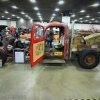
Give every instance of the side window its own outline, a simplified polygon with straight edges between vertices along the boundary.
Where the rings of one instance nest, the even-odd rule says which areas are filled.
[[[44,36],[44,31],[43,27],[39,26],[35,26],[34,35],[34,37],[35,39],[40,38]]]

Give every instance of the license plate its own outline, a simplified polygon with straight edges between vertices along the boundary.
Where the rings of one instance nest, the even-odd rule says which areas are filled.
[[[62,56],[62,52],[54,52],[54,55],[57,56]]]

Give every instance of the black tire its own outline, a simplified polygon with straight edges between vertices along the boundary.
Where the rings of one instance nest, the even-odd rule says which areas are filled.
[[[84,48],[80,53],[80,55],[79,53],[77,60],[78,58],[78,63],[80,63],[80,60],[79,62],[81,55],[82,55],[84,51],[91,50],[88,48]]]
[[[0,40],[0,46],[3,46],[3,44]]]
[[[87,69],[92,69],[96,67],[99,63],[99,59],[100,57],[98,52],[94,50],[90,49],[86,50],[84,50],[81,55],[79,61],[80,68],[81,67]],[[90,61],[91,62],[87,61],[86,57],[89,57],[87,56],[92,56],[92,59],[90,58],[88,59],[91,59]],[[92,61],[94,58],[96,60]]]
[[[0,50],[0,59],[2,59],[2,66],[6,63],[7,59],[7,55],[1,48]]]

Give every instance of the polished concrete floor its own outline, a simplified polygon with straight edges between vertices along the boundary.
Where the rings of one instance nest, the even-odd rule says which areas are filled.
[[[27,62],[27,64],[13,64],[6,65],[2,68],[0,68],[0,100],[19,100],[17,99],[24,100],[59,100],[78,99],[82,99],[87,98],[85,99],[96,98],[100,98],[100,65],[98,65],[95,69],[89,70],[84,69],[80,68],[76,61],[69,62],[68,60],[67,64],[58,65],[56,64],[39,64],[32,68],[30,66]]]

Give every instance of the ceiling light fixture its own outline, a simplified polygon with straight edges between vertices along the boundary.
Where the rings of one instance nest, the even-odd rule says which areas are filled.
[[[3,16],[2,16],[3,18],[5,17]]]
[[[50,18],[53,19],[55,17],[53,16]]]
[[[99,3],[96,3],[90,6],[96,7],[100,5]]]
[[[10,13],[7,11],[5,11],[5,13]]]
[[[89,20],[84,20],[87,22]]]
[[[88,15],[85,17],[89,18],[91,16]]]
[[[94,18],[90,20],[96,20]]]
[[[39,10],[38,7],[34,7],[35,10]]]
[[[24,15],[27,17],[28,17],[28,15]]]
[[[42,20],[42,18],[39,19]]]
[[[56,16],[56,14],[53,14],[53,16]]]
[[[64,2],[65,1],[61,0],[57,3],[60,4],[64,4]]]
[[[13,13],[12,16],[15,16]]]
[[[79,18],[82,19],[84,18]]]
[[[16,17],[19,18],[21,17]]]
[[[17,9],[17,7],[16,6],[12,6],[12,8]]]
[[[59,8],[56,8],[55,11],[59,11]]]
[[[40,15],[37,17],[42,18]]]
[[[31,19],[31,17],[27,17],[30,19]]]
[[[84,10],[79,11],[82,13],[83,13],[86,11]]]
[[[11,18],[6,18],[9,19]]]
[[[91,23],[93,22],[88,22]]]
[[[33,3],[37,2],[34,0],[33,0],[29,0]]]
[[[94,21],[97,22],[99,21]]]
[[[77,15],[74,14],[72,15],[71,16],[71,17],[75,17]]]
[[[21,12],[21,14],[26,14],[23,12]]]
[[[37,13],[37,15],[42,15],[39,13]]]

